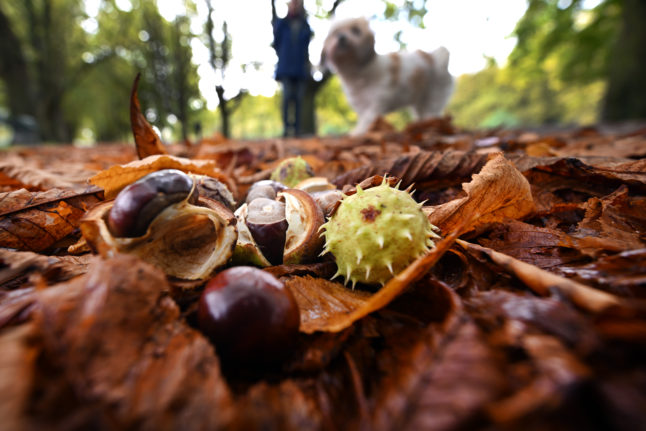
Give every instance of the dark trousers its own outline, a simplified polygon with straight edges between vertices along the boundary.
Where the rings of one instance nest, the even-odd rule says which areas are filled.
[[[283,136],[299,136],[301,132],[300,126],[301,114],[301,108],[305,90],[305,80],[294,78],[283,78],[281,81],[283,89],[282,110],[283,128]]]

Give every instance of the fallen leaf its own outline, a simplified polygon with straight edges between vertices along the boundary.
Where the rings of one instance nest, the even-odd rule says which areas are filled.
[[[561,343],[556,338],[546,335],[528,335],[523,337],[523,346],[534,362],[539,371],[538,375],[530,384],[518,391],[510,397],[497,402],[488,407],[488,412],[498,424],[506,424],[528,416],[532,413],[543,410],[551,405],[557,400],[567,397],[576,386],[587,379],[590,373],[589,368],[582,363]]]
[[[568,266],[559,268],[559,271],[569,277],[574,278],[586,284],[598,287],[623,297],[638,297],[646,300],[646,292],[643,288],[646,283],[646,247],[641,249],[625,251],[611,256],[604,256],[591,263],[580,266]]]
[[[477,241],[484,246],[544,269],[555,267],[566,264],[585,261],[586,257],[578,249],[576,240],[560,230],[535,226],[530,224],[515,220],[510,220],[503,223],[494,224],[486,238],[481,238]]]
[[[556,290],[580,307],[594,313],[599,313],[611,308],[627,304],[620,298],[616,296],[590,287],[539,268],[488,248],[483,247],[460,240],[456,241],[467,250],[480,256],[485,256],[498,265],[507,272],[516,276],[528,287],[533,291],[542,296],[549,296],[552,290]]]
[[[0,394],[0,405],[5,405],[21,393],[17,389],[27,384],[29,393],[38,395],[24,400],[20,406],[15,406],[14,414],[19,416],[21,429],[64,428],[73,420],[76,428],[93,428],[99,422],[121,429],[139,427],[154,429],[195,429],[205,426],[210,429],[222,428],[231,422],[233,415],[231,394],[220,373],[219,364],[212,347],[206,339],[179,319],[179,310],[173,301],[162,293],[169,288],[164,276],[154,268],[133,257],[119,256],[109,260],[95,259],[88,273],[69,282],[38,291],[34,330],[39,341],[34,345],[38,360],[26,364],[25,372],[2,379],[11,388]],[[28,341],[25,336],[12,342],[17,346]],[[62,396],[66,392],[75,396]],[[8,360],[4,354],[2,361]]]
[[[372,294],[357,289],[351,290],[339,283],[309,276],[303,277],[292,277],[285,281],[285,285],[293,294],[299,307],[301,318],[300,331],[309,334],[320,330],[325,331],[328,327],[328,322],[340,315],[347,315],[365,305]]]
[[[371,429],[379,430],[408,429],[425,429],[440,430],[461,429],[481,413],[484,406],[497,399],[499,395],[505,388],[505,379],[500,362],[482,334],[474,323],[469,321],[461,322],[457,321],[448,334],[425,340],[409,353],[408,364],[399,363],[397,368],[391,372],[395,374],[392,384],[378,397]]]
[[[31,387],[35,378],[32,371],[36,358],[36,348],[29,342],[29,338],[34,332],[32,327],[27,325],[4,331],[0,337],[0,350],[2,354],[0,358],[0,394],[4,394],[0,399],[0,413],[3,423],[2,428],[7,431],[17,431],[25,429],[24,416],[24,408],[29,399]]]
[[[302,288],[299,292],[305,296],[300,299],[301,316],[304,312],[306,316],[301,322],[301,331],[311,333],[315,331],[338,332],[350,327],[354,322],[372,313],[385,307],[414,283],[423,277],[452,245],[458,236],[456,232],[439,241],[428,253],[417,259],[405,269],[390,280],[374,294],[368,295],[352,291],[337,284],[327,285],[326,294],[332,296],[341,296],[340,288],[345,290],[340,304],[335,304],[335,308],[323,307],[321,303],[327,299],[321,297],[316,290],[310,291]]]
[[[444,235],[462,226],[460,234],[484,225],[508,219],[519,219],[531,213],[535,209],[529,183],[521,173],[508,161],[501,154],[497,154],[485,165],[479,173],[474,175],[471,182],[463,185],[464,190],[467,196],[433,207],[423,207],[431,223],[439,227]],[[464,220],[474,220],[469,224],[465,225]]]
[[[570,234],[577,239],[577,245],[581,252],[591,256],[595,256],[607,251],[618,252],[646,247],[646,198],[630,198],[628,188],[623,184],[617,191],[603,198],[590,198],[582,208],[586,211],[584,219],[579,222],[575,231]]]
[[[130,103],[130,120],[136,148],[139,159],[143,159],[152,155],[168,154],[161,140],[157,134],[141,112],[140,104],[137,95],[138,84],[140,77],[140,73],[138,73],[134,81],[131,92]]]
[[[73,190],[78,192],[88,187],[85,183],[89,172],[81,170],[77,172],[72,171],[54,172],[50,169],[42,169],[38,167],[32,162],[28,162],[21,158],[10,155],[0,160],[0,173],[16,182],[14,183],[33,190],[47,190],[55,188]]]
[[[210,176],[221,181],[227,185],[234,196],[237,196],[237,189],[233,180],[222,172],[214,161],[206,160],[194,160],[168,155],[153,155],[140,160],[131,162],[125,165],[117,165],[98,173],[89,179],[90,183],[102,188],[104,191],[106,199],[112,199],[126,186],[151,173],[159,170],[168,169],[177,169],[185,172]]]
[[[403,188],[414,183],[417,189],[424,189],[430,183],[446,184],[447,182],[458,184],[480,170],[488,160],[486,155],[457,151],[437,152],[421,152],[416,154],[389,158],[381,161],[370,163],[339,176],[331,181],[340,188],[347,184],[352,186],[370,176],[387,174],[401,179]]]
[[[52,284],[64,281],[85,273],[87,269],[88,262],[90,258],[89,254],[81,256],[48,256],[26,251],[15,251],[4,249],[0,249],[0,287],[7,289],[7,283],[16,284],[16,279],[20,278],[25,285],[25,278],[32,279],[37,276],[39,282],[43,282],[47,284]]]
[[[44,192],[37,192],[31,193],[24,190],[0,194],[0,247],[38,252],[48,249],[73,232],[78,228],[80,219],[87,209],[100,201],[102,193],[95,188],[90,188],[87,192],[80,193],[55,189]]]

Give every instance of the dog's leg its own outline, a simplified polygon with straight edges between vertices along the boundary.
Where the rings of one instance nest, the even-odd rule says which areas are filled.
[[[415,106],[419,119],[425,119],[442,115],[443,111],[449,100],[453,92],[454,86],[454,81],[452,76],[446,71],[444,71],[436,74],[432,83],[433,84],[428,93],[426,98]]]
[[[360,135],[365,133],[369,130],[371,125],[376,121],[379,116],[375,110],[369,110],[365,112],[358,113],[358,121],[356,125],[350,134],[354,136]]]

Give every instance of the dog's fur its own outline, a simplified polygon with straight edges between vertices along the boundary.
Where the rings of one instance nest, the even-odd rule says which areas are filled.
[[[411,107],[417,119],[440,116],[453,91],[454,81],[448,70],[449,51],[443,46],[429,53],[422,51],[393,53],[385,55],[377,55],[374,48],[375,40],[366,18],[353,18],[334,23],[325,41],[321,59],[323,65],[339,75],[345,93],[351,105],[358,115],[358,122],[352,133],[356,135],[365,133],[376,119],[385,114],[404,107]]]

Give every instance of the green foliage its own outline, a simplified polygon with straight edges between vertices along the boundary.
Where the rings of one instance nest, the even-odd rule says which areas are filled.
[[[130,89],[138,70],[143,73],[140,89],[140,101],[145,111],[156,114],[154,124],[161,128],[172,126],[176,138],[184,135],[183,124],[190,125],[191,119],[204,105],[198,90],[198,77],[196,67],[192,62],[191,37],[188,17],[181,16],[171,23],[160,17],[155,0],[133,0],[131,10],[125,11],[118,8],[115,0],[103,0],[96,21],[96,31],[85,31],[81,25],[88,19],[81,0],[34,0],[3,4],[0,11],[6,14],[20,43],[15,49],[20,51],[27,63],[28,73],[20,84],[28,88],[27,96],[34,95],[27,105],[37,108],[32,113],[37,119],[44,138],[59,141],[71,140],[81,129],[90,128],[98,140],[120,140],[130,137],[129,106]],[[188,0],[186,13],[195,13],[195,7]]]
[[[356,114],[349,105],[341,87],[341,83],[337,76],[332,76],[317,93],[316,98],[318,133],[322,135],[333,135],[346,133],[351,130],[357,120]]]
[[[569,4],[556,0],[530,0],[527,11],[516,27],[515,34],[519,41],[509,57],[509,64],[502,68],[491,62],[486,69],[476,74],[458,77],[456,92],[448,108],[458,124],[467,127],[513,127],[523,125],[537,126],[547,124],[587,124],[598,121],[600,106],[605,92],[609,58],[620,24],[620,9],[618,0],[607,0],[591,10],[584,9],[582,0],[572,0]]]
[[[611,51],[619,32],[621,22],[621,9],[619,0],[606,0],[593,9],[583,9],[583,0],[572,0],[567,7],[563,7],[563,2],[556,0],[530,0],[527,11],[517,25],[514,32],[518,39],[518,43],[510,56],[510,67],[526,74],[535,75],[548,72],[553,73],[566,82],[587,83],[607,77]]]
[[[279,136],[282,132],[282,122],[280,116],[280,94],[276,93],[274,96],[270,97],[248,95],[242,99],[239,106],[233,114],[231,124],[232,137],[237,138],[258,138],[272,136]]]
[[[535,126],[550,124],[592,124],[598,117],[599,104],[604,93],[605,85],[599,80],[593,82],[576,84],[562,81],[556,74],[535,75],[519,73],[511,67],[500,68],[492,62],[485,70],[472,75],[464,75],[458,78],[456,92],[447,109],[453,116],[457,125],[473,128],[482,127],[489,128],[500,127]]]

